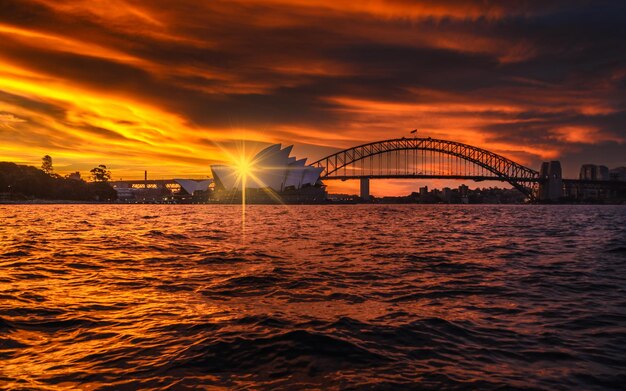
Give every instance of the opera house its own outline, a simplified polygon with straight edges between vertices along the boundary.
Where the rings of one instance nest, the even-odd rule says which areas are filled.
[[[326,198],[325,188],[319,179],[323,168],[306,165],[306,158],[300,159],[289,156],[293,146],[282,148],[280,144],[275,144],[264,149],[251,158],[238,164],[228,165],[212,165],[211,170],[215,185],[214,198],[221,202],[230,203],[240,203],[244,194],[246,203],[310,203],[323,202]]]

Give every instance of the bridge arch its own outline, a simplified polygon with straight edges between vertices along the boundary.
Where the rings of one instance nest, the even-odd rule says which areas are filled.
[[[338,179],[342,180],[364,178],[446,178],[480,180],[493,180],[506,181],[531,199],[535,198],[535,186],[539,179],[538,172],[490,151],[462,143],[432,138],[400,138],[369,143],[357,146],[337,152],[312,163],[313,166],[325,168],[320,175],[322,180]],[[416,161],[421,157],[423,162],[430,152],[430,159],[437,158],[441,161],[442,156],[454,157],[463,160],[483,169],[484,175],[468,175],[467,171],[464,173],[451,170],[444,174],[435,175],[431,173],[418,172],[399,174],[397,171],[393,174],[376,173],[372,166],[373,159],[378,156],[393,154],[405,150],[405,157],[408,163],[407,152],[412,153],[410,158]],[[354,166],[360,161],[362,168],[358,173],[347,174],[346,167]],[[369,170],[366,166],[365,161],[369,161]]]

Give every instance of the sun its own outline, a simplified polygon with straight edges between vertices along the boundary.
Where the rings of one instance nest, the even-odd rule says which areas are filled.
[[[253,163],[250,159],[249,157],[242,155],[236,160],[234,165],[236,168],[238,172],[239,177],[242,178],[246,178],[251,175],[253,174]]]

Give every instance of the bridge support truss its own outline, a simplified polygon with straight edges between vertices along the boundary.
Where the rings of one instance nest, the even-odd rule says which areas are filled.
[[[337,180],[361,179],[361,194],[369,196],[369,179],[378,178],[426,178],[487,180],[506,181],[533,200],[537,194],[537,184],[540,179],[539,173],[502,156],[486,150],[461,143],[429,138],[400,138],[364,144],[335,153],[313,163],[312,165],[325,168],[321,175],[321,180]]]

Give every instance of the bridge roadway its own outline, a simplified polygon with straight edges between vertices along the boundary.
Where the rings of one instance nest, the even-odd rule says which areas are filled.
[[[339,175],[327,176],[320,178],[325,181],[332,180],[339,180],[343,181],[366,178],[367,179],[445,179],[468,180],[472,180],[477,182],[484,181],[508,181],[510,180],[519,181],[540,182],[540,178],[534,178],[530,179],[526,178],[504,178],[496,176],[482,176],[460,175],[438,175],[416,174],[381,174],[379,175]]]

